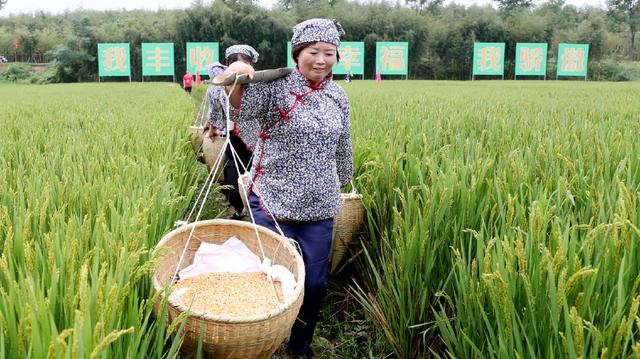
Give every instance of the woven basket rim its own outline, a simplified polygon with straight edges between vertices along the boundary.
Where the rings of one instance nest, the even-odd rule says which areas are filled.
[[[267,228],[256,225],[260,235],[268,235],[282,242],[283,248],[290,254],[294,256],[298,270],[298,275],[296,281],[296,287],[291,300],[284,307],[276,309],[264,314],[247,317],[231,317],[220,315],[213,315],[198,311],[192,310],[188,307],[178,303],[170,298],[167,299],[167,303],[181,312],[188,312],[189,316],[200,318],[206,320],[223,323],[249,323],[263,321],[277,316],[289,310],[301,295],[304,287],[305,269],[303,259],[296,249],[289,242],[286,238]],[[223,219],[215,219],[193,222],[175,229],[163,236],[155,248],[158,249],[180,232],[190,231],[193,226],[204,225],[218,225],[242,227],[250,227],[253,229],[254,224],[247,222]],[[153,281],[154,290],[160,293],[162,297],[165,297],[167,288],[161,284],[157,277],[156,270],[154,268]]]
[[[363,198],[362,194],[349,192],[350,193],[341,193],[342,198],[346,200],[358,199],[362,199]]]

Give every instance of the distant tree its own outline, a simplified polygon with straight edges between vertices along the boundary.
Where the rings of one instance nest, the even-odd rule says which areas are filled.
[[[606,47],[605,20],[602,15],[595,13],[589,13],[587,17],[581,22],[577,29],[578,41],[580,43],[589,43],[589,60],[599,60],[603,57]]]
[[[279,0],[278,3],[279,6],[285,10],[289,10],[293,9],[296,4],[296,1],[294,0]]]
[[[95,68],[97,67],[95,55],[97,52],[97,45],[93,33],[93,28],[91,21],[88,17],[83,16],[78,19],[71,20],[71,26],[72,34],[67,37],[65,43],[59,45],[48,54],[52,57],[56,74],[55,75],[57,82],[63,82],[90,81],[96,79]]]
[[[425,10],[432,12],[442,6],[444,2],[444,0],[406,0],[407,3],[411,8],[416,10],[420,12],[420,11]]]
[[[610,12],[620,14],[628,27],[630,35],[630,44],[629,55],[630,59],[635,60],[636,56],[635,45],[635,36],[640,24],[640,0],[608,0],[608,7]]]
[[[89,66],[95,61],[95,58],[77,47],[73,40],[69,40],[67,44],[58,45],[50,54],[54,60],[53,63],[55,70],[56,82],[74,82],[91,80],[95,75]]]
[[[8,1],[9,0],[0,0],[0,10],[5,6]]]
[[[629,23],[629,19],[637,20],[635,7],[639,0],[607,0],[625,2],[627,7],[617,8],[612,2],[609,9],[581,8],[566,4],[566,0],[496,0],[502,10],[488,6],[468,6],[434,0],[412,0],[363,2],[350,0],[274,0],[280,5],[270,10],[259,6],[256,0],[188,0],[191,6],[183,10],[166,10],[102,11],[80,10],[58,15],[43,13],[0,16],[0,54],[16,54],[26,59],[30,56],[53,61],[56,82],[92,81],[97,79],[97,43],[129,42],[132,80],[141,80],[141,42],[174,42],[176,73],[184,72],[187,58],[185,52],[187,42],[218,42],[221,52],[233,44],[246,43],[255,47],[261,54],[257,69],[283,67],[286,62],[286,43],[291,37],[291,27],[302,20],[314,17],[337,18],[346,30],[344,41],[365,41],[365,76],[372,79],[375,75],[376,41],[407,41],[409,45],[409,78],[469,79],[474,41],[505,42],[505,72],[511,71],[517,42],[548,42],[548,58],[555,62],[558,43],[590,43],[589,58],[598,61],[615,60],[628,54],[630,25],[635,35],[638,22]],[[18,38],[21,48],[13,49],[13,43]],[[8,0],[0,0],[5,8]]]
[[[494,0],[498,5],[499,9],[505,12],[510,12],[517,9],[528,9],[532,8],[534,4],[534,0]]]

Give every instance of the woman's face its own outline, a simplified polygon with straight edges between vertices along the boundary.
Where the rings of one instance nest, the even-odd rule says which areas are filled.
[[[238,56],[238,61],[241,61],[249,65],[251,65],[251,63],[250,59],[246,58],[244,55],[240,54]]]
[[[253,65],[252,64],[249,58],[242,54],[236,54],[235,53],[236,57],[235,61],[233,61],[229,62],[233,55],[232,55],[228,58],[227,63],[229,65],[234,62],[235,62],[239,61],[249,65]]]
[[[320,83],[330,73],[337,60],[337,47],[333,44],[322,42],[318,42],[303,49],[298,56],[297,63],[299,71],[308,79],[313,83]]]

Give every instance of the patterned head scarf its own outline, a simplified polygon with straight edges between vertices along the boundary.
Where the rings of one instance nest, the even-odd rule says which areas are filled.
[[[332,44],[339,48],[340,40],[340,36],[345,34],[345,33],[340,23],[334,19],[309,19],[294,26],[293,31],[293,36],[291,40],[292,46],[294,47],[302,43],[311,42],[324,42]]]
[[[210,79],[212,79],[217,76],[221,74],[226,70],[227,66],[224,65],[219,62],[215,62],[207,65],[207,71]]]
[[[251,46],[242,44],[243,45],[233,45],[226,49],[225,54],[225,59],[229,59],[233,54],[241,54],[248,58],[251,62],[255,64],[258,60],[259,55],[257,51]]]

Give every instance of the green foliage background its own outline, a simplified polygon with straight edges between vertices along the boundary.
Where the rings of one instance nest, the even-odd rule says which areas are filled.
[[[577,8],[560,0],[551,0],[534,6],[528,2],[513,2],[497,8],[486,6],[443,5],[438,1],[409,1],[403,4],[383,2],[359,3],[340,0],[282,1],[272,9],[263,8],[250,1],[215,1],[210,3],[196,2],[185,10],[129,11],[94,11],[80,10],[58,15],[39,13],[0,18],[0,54],[15,54],[33,58],[43,57],[55,62],[55,82],[97,81],[97,42],[130,42],[133,81],[140,81],[140,42],[175,42],[177,76],[185,71],[185,42],[220,41],[221,51],[232,44],[249,43],[262,54],[257,68],[272,68],[286,66],[286,43],[291,37],[291,27],[299,21],[314,17],[338,18],[346,30],[345,41],[364,41],[366,50],[366,78],[373,78],[375,62],[375,41],[409,41],[409,77],[416,79],[469,79],[473,42],[506,42],[506,79],[513,76],[515,44],[519,42],[546,42],[549,46],[549,63],[555,64],[557,43],[590,43],[590,78],[618,80],[635,79],[636,73],[620,64],[620,60],[635,59],[638,49],[631,41],[629,12],[612,5],[607,10],[595,8]],[[17,53],[12,47],[13,39],[19,39],[21,46]],[[555,76],[555,66],[548,66],[548,76]]]

